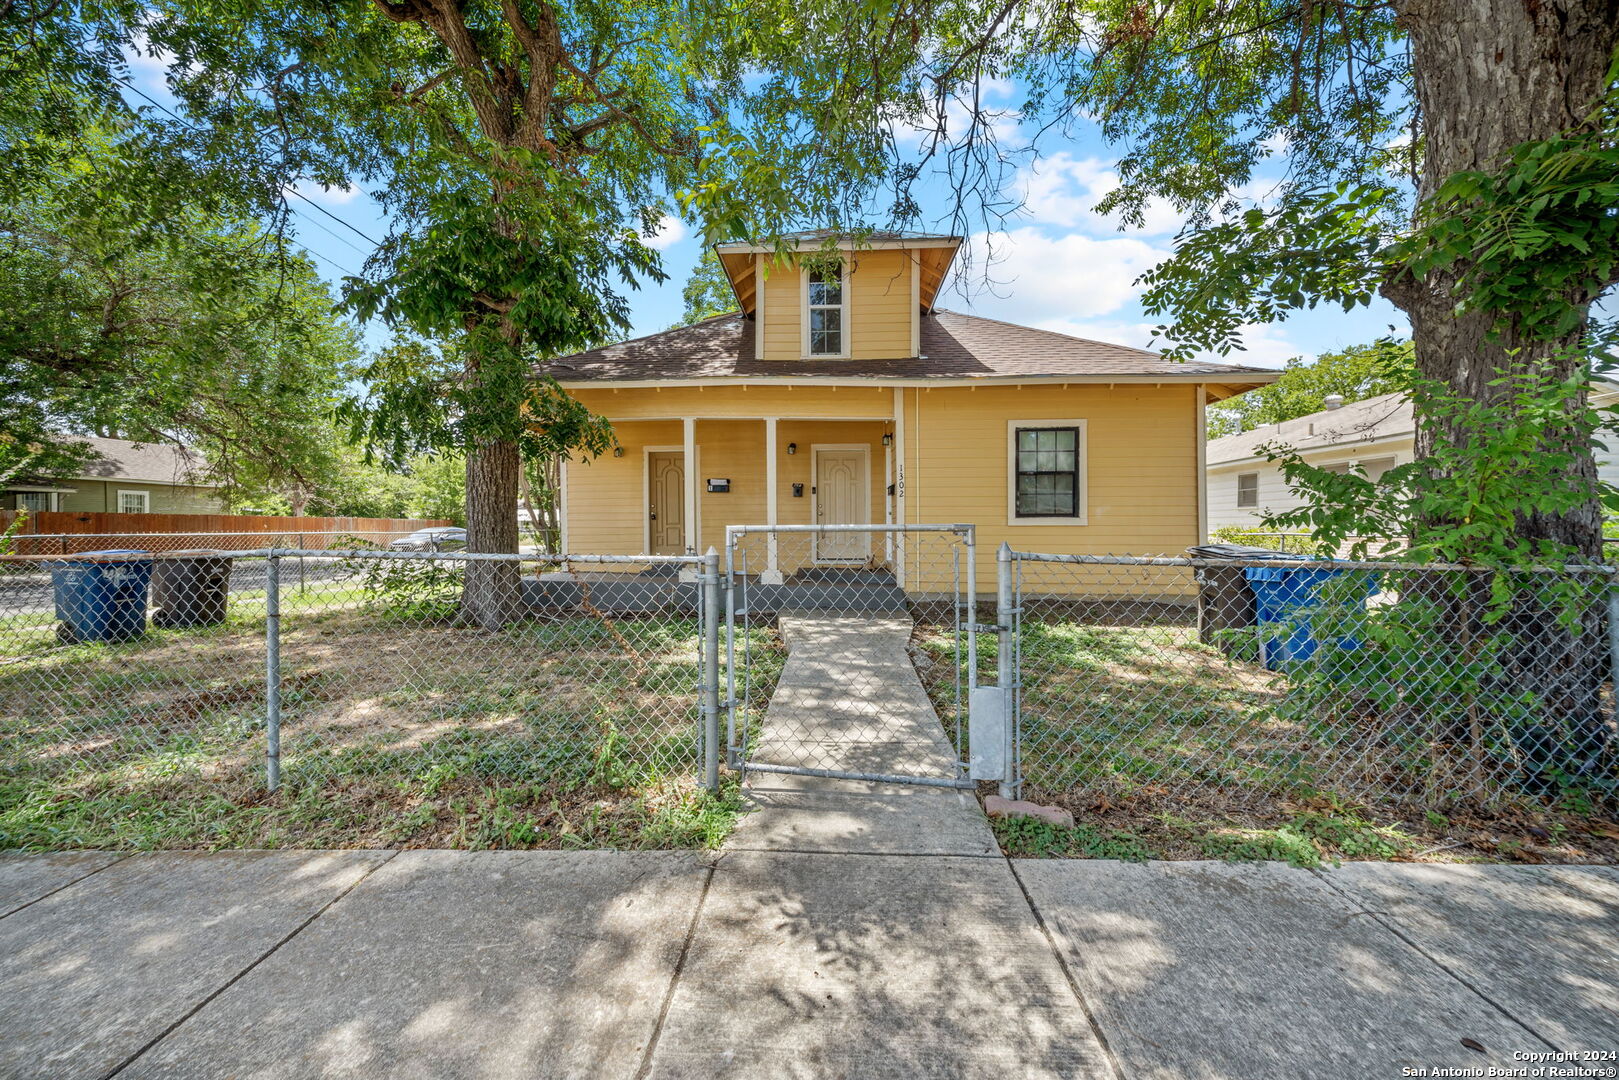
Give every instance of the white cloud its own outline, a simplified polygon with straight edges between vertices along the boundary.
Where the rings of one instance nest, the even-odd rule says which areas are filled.
[[[1022,119],[1021,113],[1012,107],[1011,100],[1018,88],[1012,80],[991,77],[980,82],[977,100],[955,95],[945,98],[942,125],[946,140],[958,140],[965,136],[975,117],[989,132],[1003,152],[1017,152],[1027,140],[1021,139],[1018,129]],[[902,147],[915,148],[931,137],[941,125],[938,117],[930,115],[915,123],[901,119],[894,123],[894,139]]]
[[[1097,204],[1120,185],[1120,179],[1113,163],[1095,157],[1077,158],[1064,151],[1040,158],[1018,173],[1015,193],[1023,201],[1025,218],[1036,224],[1065,228],[1083,228],[1094,233],[1117,233],[1125,223],[1118,212],[1103,215],[1094,211]],[[1162,198],[1147,201],[1142,227],[1124,226],[1126,235],[1160,236],[1178,232],[1185,217]]]
[[[659,251],[667,250],[687,237],[689,232],[687,226],[679,219],[665,214],[656,227],[655,232],[643,241],[647,246]]]
[[[1074,336],[1140,348],[1166,349],[1168,342],[1154,341],[1157,322],[1144,321],[1134,306],[1142,289],[1135,283],[1142,274],[1168,256],[1169,250],[1132,236],[1093,237],[1076,231],[1053,237],[1031,226],[998,235],[975,234],[967,243],[974,260],[973,275],[983,274],[985,252],[993,253],[987,276],[995,284],[980,288],[969,297],[945,301],[943,306],[965,307],[975,314]],[[1212,354],[1197,357],[1208,361],[1278,369],[1293,356],[1312,358],[1311,352],[1292,341],[1280,325],[1251,323],[1240,328],[1245,349],[1223,357]]]
[[[1022,227],[994,237],[979,233],[970,239],[975,268],[982,269],[989,255],[988,274],[995,287],[971,297],[971,306],[977,313],[1029,325],[1083,320],[1112,314],[1133,301],[1140,291],[1135,279],[1168,255],[1167,251],[1130,236],[1099,238],[1073,233],[1053,238],[1032,227]]]

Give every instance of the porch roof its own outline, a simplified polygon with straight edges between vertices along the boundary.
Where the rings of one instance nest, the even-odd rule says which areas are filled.
[[[1050,381],[1065,378],[1077,381],[1154,380],[1216,383],[1232,394],[1274,381],[1278,371],[1226,364],[1172,361],[1153,351],[1091,340],[950,311],[941,311],[921,318],[921,356],[873,360],[755,360],[754,322],[733,313],[633,340],[561,358],[542,367],[566,387],[624,383],[664,384],[701,382],[852,381],[914,383]]]

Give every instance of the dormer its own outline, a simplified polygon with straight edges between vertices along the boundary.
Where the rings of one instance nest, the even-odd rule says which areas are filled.
[[[913,358],[920,354],[920,320],[932,311],[939,291],[961,241],[961,237],[881,232],[842,234],[825,229],[787,235],[780,244],[721,243],[714,248],[729,278],[744,316],[755,323],[755,359],[791,361],[879,360]]]

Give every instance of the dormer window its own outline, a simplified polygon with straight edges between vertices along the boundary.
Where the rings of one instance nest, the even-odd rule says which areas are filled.
[[[811,357],[844,357],[848,355],[847,344],[847,285],[845,267],[840,263],[831,265],[819,265],[805,270],[805,354]]]

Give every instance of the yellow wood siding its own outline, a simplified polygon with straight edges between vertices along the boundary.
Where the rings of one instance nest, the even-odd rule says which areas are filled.
[[[996,549],[1003,540],[1024,551],[1093,554],[1178,554],[1198,540],[1197,408],[1195,386],[1119,384],[906,388],[901,391],[905,410],[906,520],[912,523],[973,523],[977,528],[980,589],[991,590]],[[589,408],[612,419],[625,455],[569,465],[567,491],[569,549],[577,553],[639,554],[645,545],[644,447],[682,445],[682,416],[697,416],[700,548],[723,548],[725,525],[766,523],[765,416],[777,416],[777,521],[782,524],[812,524],[813,448],[818,444],[861,444],[869,447],[871,522],[885,518],[883,434],[893,431],[894,388],[752,386],[583,389],[576,394]],[[1008,524],[1009,420],[1084,420],[1085,427],[1085,524]],[[949,565],[936,541],[927,553],[913,540],[909,586],[936,590],[946,588]],[[793,540],[782,543],[781,569],[789,573],[807,558],[808,544]],[[707,493],[702,482],[719,476],[732,481],[729,494]],[[1108,575],[1091,571],[1070,580],[1097,585]],[[1114,575],[1119,591],[1127,591],[1127,572]],[[805,484],[803,497],[793,498],[792,484]]]
[[[850,253],[848,312],[849,354],[850,360],[903,358],[911,355],[911,253],[900,250],[877,250]],[[789,262],[773,266],[764,283],[764,360],[798,360],[804,356],[803,323],[803,276],[799,267]]]
[[[852,258],[850,274],[850,359],[891,359],[911,356],[910,313],[910,253],[900,250],[856,252]]]
[[[766,262],[762,286],[763,296],[760,306],[763,311],[764,328],[763,333],[764,350],[763,360],[797,360],[803,355],[802,322],[802,295],[801,270],[792,262]]]
[[[607,454],[589,461],[570,461],[567,466],[566,503],[568,520],[567,545],[571,553],[610,554],[639,554],[645,551],[646,510],[644,497],[645,447],[682,445],[682,424],[678,421],[624,423],[615,427],[615,433],[624,451],[622,458]]]
[[[1198,541],[1196,414],[1195,386],[1106,385],[906,389],[907,519],[912,522],[970,522],[977,526],[980,581],[993,581],[995,549],[1005,540],[1016,550],[1070,554],[1179,554]],[[1008,524],[1008,493],[1011,471],[1008,448],[1009,420],[1086,420],[1085,476],[1087,524]]]

